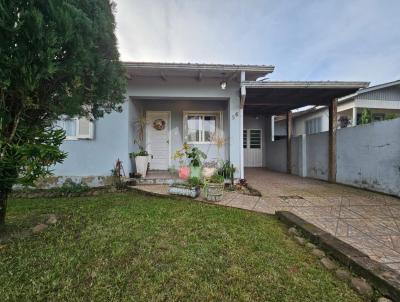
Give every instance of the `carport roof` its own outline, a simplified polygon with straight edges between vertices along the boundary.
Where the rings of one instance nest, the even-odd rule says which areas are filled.
[[[369,82],[330,81],[268,81],[264,82],[258,81],[244,81],[241,86],[245,88],[246,93],[244,107],[245,112],[253,113],[261,113],[275,115],[282,114],[290,110],[309,105],[328,105],[333,99],[345,96],[353,93],[362,88],[368,87]]]

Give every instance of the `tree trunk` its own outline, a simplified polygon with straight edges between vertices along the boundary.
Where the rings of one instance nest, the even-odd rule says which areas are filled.
[[[7,190],[0,190],[0,226],[2,226],[5,224],[6,210],[7,206],[7,202],[9,191]]]

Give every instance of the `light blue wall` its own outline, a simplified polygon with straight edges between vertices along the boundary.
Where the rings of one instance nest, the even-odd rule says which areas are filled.
[[[204,78],[200,81],[190,78],[168,78],[167,82],[160,78],[148,77],[136,77],[128,83],[127,100],[124,104],[122,113],[114,112],[95,122],[95,136],[93,140],[65,141],[61,148],[68,153],[68,158],[61,164],[55,166],[54,174],[58,176],[103,176],[110,175],[110,171],[118,158],[122,160],[127,175],[134,168],[129,158],[128,154],[138,148],[133,144],[136,133],[133,125],[138,116],[146,109],[157,110],[167,110],[172,111],[172,121],[173,127],[178,134],[173,141],[172,155],[177,147],[182,145],[181,135],[182,131],[182,111],[201,110],[206,111],[223,110],[223,118],[224,132],[228,134],[229,146],[220,152],[224,158],[229,159],[236,167],[240,168],[240,116],[239,83],[234,81],[229,82],[226,89],[222,90],[220,86],[220,79],[210,79]],[[217,158],[217,150],[206,145],[201,148],[208,152],[210,158]]]
[[[196,110],[214,110],[210,105],[217,106],[221,106],[224,102],[228,104],[224,107],[224,128],[229,127],[229,150],[225,150],[225,155],[239,170],[240,164],[240,114],[239,83],[234,81],[229,82],[226,89],[222,90],[220,86],[220,79],[209,79],[205,78],[200,81],[194,78],[169,78],[165,81],[160,78],[145,78],[139,77],[129,81],[128,94],[134,102],[131,103],[140,105],[139,102],[158,100],[167,104],[173,104],[178,112],[184,110],[193,110],[182,103],[177,102],[187,102],[193,106],[197,105]],[[182,123],[179,115],[173,114],[173,123],[177,122]],[[133,142],[130,143],[129,149],[134,149]],[[180,145],[177,139],[174,147]],[[158,105],[162,108],[169,105]],[[133,121],[136,117],[132,115],[131,120]],[[168,101],[173,103],[165,103]]]
[[[179,100],[152,100],[148,99],[142,100],[134,99],[132,102],[132,107],[139,108],[132,117],[131,130],[133,137],[135,137],[137,132],[134,121],[137,119],[138,113],[144,114],[148,111],[171,111],[171,158],[177,150],[182,148],[184,142],[183,137],[183,121],[184,111],[211,111],[222,112],[222,121],[224,137],[229,141],[230,140],[229,129],[229,125],[227,120],[228,110],[228,100]],[[207,161],[217,161],[227,159],[229,159],[229,145],[226,145],[219,148],[214,144],[193,144],[207,154]],[[178,163],[172,160],[172,166],[177,167]],[[137,146],[131,146],[132,149],[137,149]],[[130,139],[130,143],[134,140]]]
[[[110,170],[114,167],[115,163],[118,158],[123,161],[124,166],[129,165],[128,148],[128,104],[124,103],[122,113],[113,112],[94,122],[94,139],[90,140],[69,140],[64,142],[61,148],[69,154],[63,164],[59,164],[55,166],[54,174],[58,176],[105,176],[111,174]]]

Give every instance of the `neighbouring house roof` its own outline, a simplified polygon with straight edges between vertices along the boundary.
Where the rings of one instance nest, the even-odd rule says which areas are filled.
[[[186,63],[173,63],[151,62],[123,62],[123,64],[127,69],[129,77],[133,78],[136,76],[153,76],[160,77],[164,79],[168,77],[194,77],[200,80],[203,77],[208,77],[225,79],[230,80],[236,78],[240,78],[240,72],[242,71],[246,72],[246,79],[251,80],[255,80],[266,75],[274,71],[274,66],[270,65],[247,65],[225,64]]]
[[[246,81],[241,84],[246,90],[246,98],[244,106],[246,112],[255,112],[276,115],[282,114],[290,110],[310,105],[328,105],[331,100],[353,93],[362,88],[368,87],[369,82],[331,81]]]
[[[360,95],[373,91],[390,87],[398,85],[400,85],[400,80],[395,80],[397,81],[388,82],[362,89],[354,93],[343,97],[338,99],[339,102],[343,102],[352,99],[357,96]]]

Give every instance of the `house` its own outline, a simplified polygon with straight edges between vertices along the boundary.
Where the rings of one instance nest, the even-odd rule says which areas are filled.
[[[392,116],[400,116],[400,80],[390,82],[362,89],[352,94],[338,99],[338,126],[342,128],[356,125],[360,123],[361,116],[364,109],[368,109],[372,114],[372,121],[380,121]],[[325,106],[320,106],[301,111],[293,112],[293,135],[296,136],[304,134],[310,134],[328,131],[328,108]],[[285,116],[279,116],[275,118],[275,132],[274,136],[278,139],[286,136],[286,127]]]
[[[134,163],[129,157],[129,153],[138,150],[140,144],[152,155],[150,170],[165,170],[177,168],[179,163],[173,159],[173,155],[185,142],[197,146],[207,154],[207,161],[229,160],[237,169],[235,178],[244,178],[244,167],[263,167],[266,162],[265,148],[267,140],[271,139],[271,116],[282,114],[296,108],[312,104],[331,106],[334,119],[337,98],[355,93],[360,89],[368,86],[367,82],[298,82],[262,81],[265,76],[273,72],[275,66],[265,65],[242,65],[174,63],[125,62],[128,82],[126,100],[122,106],[122,112],[114,112],[94,122],[75,118],[62,120],[59,125],[66,130],[67,138],[61,147],[69,154],[64,163],[56,166],[53,173],[61,179],[67,177],[76,180],[83,179],[91,185],[101,184],[104,178],[109,175],[117,159],[123,162],[125,174],[135,171]],[[138,123],[145,120],[142,141]],[[223,144],[215,142],[214,137],[222,137]],[[327,144],[333,145],[335,137],[333,135]]]

